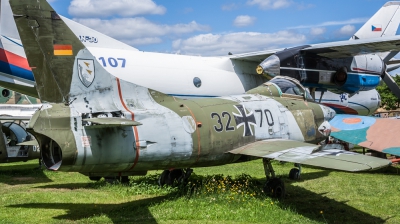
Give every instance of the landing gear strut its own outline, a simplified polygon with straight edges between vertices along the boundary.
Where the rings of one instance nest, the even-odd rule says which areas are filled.
[[[293,180],[299,180],[301,176],[301,164],[299,164],[295,163],[294,166],[298,168],[292,168],[289,173],[289,178]]]
[[[160,176],[158,182],[161,187],[165,185],[171,186],[175,184],[176,183],[182,183],[186,182],[188,178],[189,178],[193,171],[193,169],[188,168],[186,169],[180,169],[168,170],[164,170]]]
[[[263,188],[264,192],[266,193],[270,193],[273,197],[282,198],[285,196],[285,186],[283,181],[275,176],[275,172],[272,166],[271,161],[270,159],[264,158],[263,157],[263,162],[265,174],[267,180]]]

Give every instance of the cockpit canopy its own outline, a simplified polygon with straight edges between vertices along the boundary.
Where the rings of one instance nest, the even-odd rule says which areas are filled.
[[[313,100],[311,96],[305,87],[300,84],[297,80],[289,77],[281,76],[277,76],[269,81],[254,89],[247,92],[253,94],[259,94],[267,96],[282,97],[296,98],[300,99]]]

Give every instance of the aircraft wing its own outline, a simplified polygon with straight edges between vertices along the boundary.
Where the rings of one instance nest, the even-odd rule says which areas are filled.
[[[259,141],[231,151],[228,153],[245,155],[273,159],[281,161],[303,164],[331,169],[354,172],[357,171],[363,171],[376,169],[390,165],[391,162],[387,160],[363,155],[343,150],[331,149],[320,150],[320,146],[312,144],[297,141],[282,139],[273,139],[269,140]]]
[[[276,52],[284,50],[283,47],[282,49],[278,49],[262,51],[239,54],[236,54],[229,57],[232,59],[246,61],[258,62],[259,63],[266,59],[268,57],[276,53]]]
[[[318,44],[303,46],[305,47],[301,50],[306,53],[311,53],[330,58],[337,58],[355,56],[355,55],[364,54],[383,52],[398,51],[400,50],[400,35],[396,36],[354,40],[350,40]],[[236,60],[250,61],[257,62],[261,62],[269,56],[284,49],[274,49],[276,50],[271,50],[248,53],[243,54],[233,55],[229,58]]]
[[[373,150],[398,156],[400,156],[400,140],[399,136],[400,130],[400,119],[380,118],[340,114],[342,115],[337,115],[329,122],[332,129],[331,136],[341,140]]]
[[[363,54],[392,51],[400,51],[400,36],[393,36],[391,37],[381,37],[368,39],[352,40],[343,41],[326,43],[311,45],[310,47],[303,49],[303,51],[317,54],[323,56],[331,58],[348,57]]]

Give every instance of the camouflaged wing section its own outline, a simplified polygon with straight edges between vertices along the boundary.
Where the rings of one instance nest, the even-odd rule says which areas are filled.
[[[44,0],[11,0],[10,3],[18,29],[27,57],[29,64],[32,69],[37,85],[37,90],[40,98],[44,101],[57,103],[64,102],[68,102],[73,70],[74,61],[77,54],[84,46],[69,28],[61,19],[50,5]],[[72,55],[54,56],[54,44],[61,45],[72,45]]]
[[[390,161],[373,157],[370,157],[347,151],[334,149],[319,150],[320,146],[291,140],[277,139],[266,140],[253,143],[231,151],[229,153],[253,156],[257,157],[274,159],[281,161],[297,163],[326,168],[353,172],[377,169],[391,165]]]
[[[332,128],[331,136],[341,140],[362,146],[372,150],[378,151],[394,155],[400,156],[400,139],[398,136],[400,132],[400,119],[379,118],[350,115],[336,115],[336,117],[330,121]]]

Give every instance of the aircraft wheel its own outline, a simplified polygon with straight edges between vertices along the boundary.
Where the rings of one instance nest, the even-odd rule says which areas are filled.
[[[102,178],[99,176],[89,176],[89,179],[92,181],[98,181]]]
[[[168,170],[164,170],[160,176],[158,180],[158,183],[160,187],[164,186],[166,183],[166,181],[169,177],[170,171]]]
[[[296,168],[292,168],[289,173],[289,178],[293,180],[299,180],[300,178],[300,170]]]
[[[268,180],[265,185],[263,189],[265,193],[268,193],[272,195],[273,197],[282,198],[285,196],[285,187],[284,183],[281,179],[277,178],[273,178],[269,180]]]
[[[180,178],[181,180],[183,176],[183,170],[181,169],[175,169],[171,171],[170,172],[169,177],[166,182],[166,184],[170,185],[170,186],[174,185],[175,182],[179,182]]]
[[[121,176],[120,178],[120,182],[123,184],[128,184],[129,182],[129,177],[127,176]]]
[[[107,183],[112,184],[114,184],[118,182],[118,177],[114,176],[106,176],[108,177],[104,177],[104,179]]]

